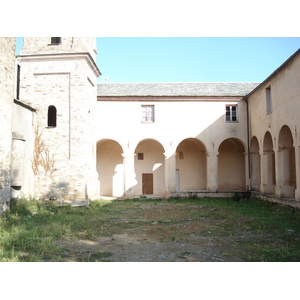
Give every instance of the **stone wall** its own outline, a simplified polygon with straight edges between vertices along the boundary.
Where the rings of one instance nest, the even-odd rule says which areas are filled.
[[[10,186],[11,178],[10,174],[12,130],[12,116],[14,99],[15,89],[15,54],[16,42],[15,38],[7,37],[2,37],[0,40],[0,100],[1,104],[0,109],[0,141],[1,139],[0,148],[0,215],[8,208],[10,199]]]
[[[34,54],[67,53],[71,53],[88,52],[92,57],[95,61],[97,52],[96,49],[96,39],[88,37],[62,37],[60,45],[51,45],[51,37],[24,37],[24,44],[22,50],[21,55]]]
[[[25,38],[23,51],[19,59],[21,67],[20,100],[36,108],[36,134],[33,159],[33,170],[35,178],[34,197],[40,199],[59,201],[81,201],[92,197],[97,194],[96,154],[93,135],[94,131],[93,124],[97,89],[96,80],[100,73],[95,63],[87,52],[95,42],[95,38],[62,38],[62,44],[55,46],[49,45],[49,38]],[[50,106],[54,106],[56,110],[56,126],[48,126],[48,111]]]

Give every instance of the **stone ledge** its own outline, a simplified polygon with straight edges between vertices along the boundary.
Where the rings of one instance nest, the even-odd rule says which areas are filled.
[[[300,209],[300,202],[296,201],[294,200],[296,199],[286,198],[280,198],[273,194],[267,194],[269,195],[263,194],[261,194],[258,192],[251,191],[251,195],[256,198],[263,200],[280,204],[285,206],[289,206],[295,208]]]

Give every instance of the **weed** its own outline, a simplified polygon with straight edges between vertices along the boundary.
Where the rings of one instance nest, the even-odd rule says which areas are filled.
[[[103,252],[99,251],[98,253],[92,253],[90,252],[88,256],[86,261],[89,262],[94,262],[103,261],[101,260],[106,259],[113,256],[113,253],[109,252]],[[81,260],[84,261],[86,260]]]
[[[241,200],[241,196],[240,193],[235,192],[233,196],[233,200],[236,201],[240,201]]]
[[[185,258],[192,253],[190,252],[181,252],[178,256],[178,258],[184,259]]]
[[[196,193],[189,192],[188,194],[188,198],[191,199],[195,199],[193,200],[198,199],[198,197]]]

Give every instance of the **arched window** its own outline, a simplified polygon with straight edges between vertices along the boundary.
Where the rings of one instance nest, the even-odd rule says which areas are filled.
[[[51,105],[51,106],[48,107],[48,127],[56,127],[57,119],[56,121],[57,117],[57,112],[56,107]]]
[[[182,160],[184,159],[184,154],[181,150],[179,153],[179,159]]]

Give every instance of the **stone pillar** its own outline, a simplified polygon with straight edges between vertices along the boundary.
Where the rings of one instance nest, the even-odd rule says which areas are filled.
[[[251,178],[251,189],[258,190],[260,189],[261,181],[261,166],[260,153],[258,152],[251,152],[251,173],[252,171]]]
[[[264,151],[262,157],[262,161],[261,176],[262,180],[261,189],[261,193],[266,194],[273,194],[275,191],[274,174],[275,170],[274,161],[274,152],[272,151]]]
[[[245,164],[245,186],[246,190],[250,190],[251,180],[249,172],[249,168],[250,166],[249,167],[248,153],[246,152],[244,152],[244,154],[245,160],[244,158]]]
[[[295,199],[296,201],[300,201],[300,147],[297,148],[299,149],[295,148],[295,159],[296,177],[296,182]]]
[[[277,163],[276,165],[277,169],[276,176],[276,180],[275,195],[278,197],[282,197],[283,176],[283,171],[284,161],[282,148],[279,148],[277,152]]]
[[[171,153],[173,154],[167,155],[165,152],[165,197],[169,197],[171,193],[176,191],[176,153]]]
[[[219,153],[215,154],[211,154],[207,153],[207,189],[210,191],[214,192],[218,190],[218,157]]]
[[[261,163],[260,176],[261,180],[260,183],[260,188],[259,190],[261,194],[264,194],[264,186],[266,175],[266,154],[263,150],[263,152],[261,152]]]
[[[122,154],[123,158],[124,172],[124,198],[133,198],[134,194],[134,187],[137,183],[135,178],[134,165],[134,159],[135,155],[134,152],[129,149],[130,150],[128,150]]]

